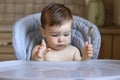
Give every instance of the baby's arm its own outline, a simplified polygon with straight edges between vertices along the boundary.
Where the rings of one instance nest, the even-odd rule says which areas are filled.
[[[80,61],[81,59],[80,50],[79,52],[78,48],[74,47],[73,49],[75,50],[73,57],[73,61]]]
[[[81,60],[86,60],[92,57],[93,55],[93,49],[92,44],[88,44],[88,42],[85,42],[85,45],[83,51],[83,55]]]
[[[46,48],[46,44],[44,40],[42,40],[41,44],[34,47],[32,51],[32,55],[31,59],[34,60],[44,60],[44,55],[50,50]]]

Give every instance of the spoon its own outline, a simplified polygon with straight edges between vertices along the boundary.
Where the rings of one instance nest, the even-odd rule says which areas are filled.
[[[91,38],[93,29],[92,26],[89,28],[87,35],[88,33],[88,43],[91,44]]]

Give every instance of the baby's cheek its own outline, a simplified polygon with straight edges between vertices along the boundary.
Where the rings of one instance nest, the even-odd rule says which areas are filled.
[[[69,37],[66,42],[69,44],[71,43],[71,37]]]
[[[71,40],[67,40],[66,43],[66,44],[70,44]]]

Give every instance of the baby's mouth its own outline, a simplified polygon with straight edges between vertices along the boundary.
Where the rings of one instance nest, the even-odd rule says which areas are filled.
[[[66,47],[66,45],[57,45],[57,46],[62,48]]]

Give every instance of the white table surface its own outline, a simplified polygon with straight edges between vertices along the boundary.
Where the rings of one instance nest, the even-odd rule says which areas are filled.
[[[8,61],[0,62],[0,80],[111,80],[115,79],[116,80],[120,80],[120,61],[118,60],[97,60],[81,61],[63,62],[56,62],[34,61],[26,61],[15,60],[11,61]]]

